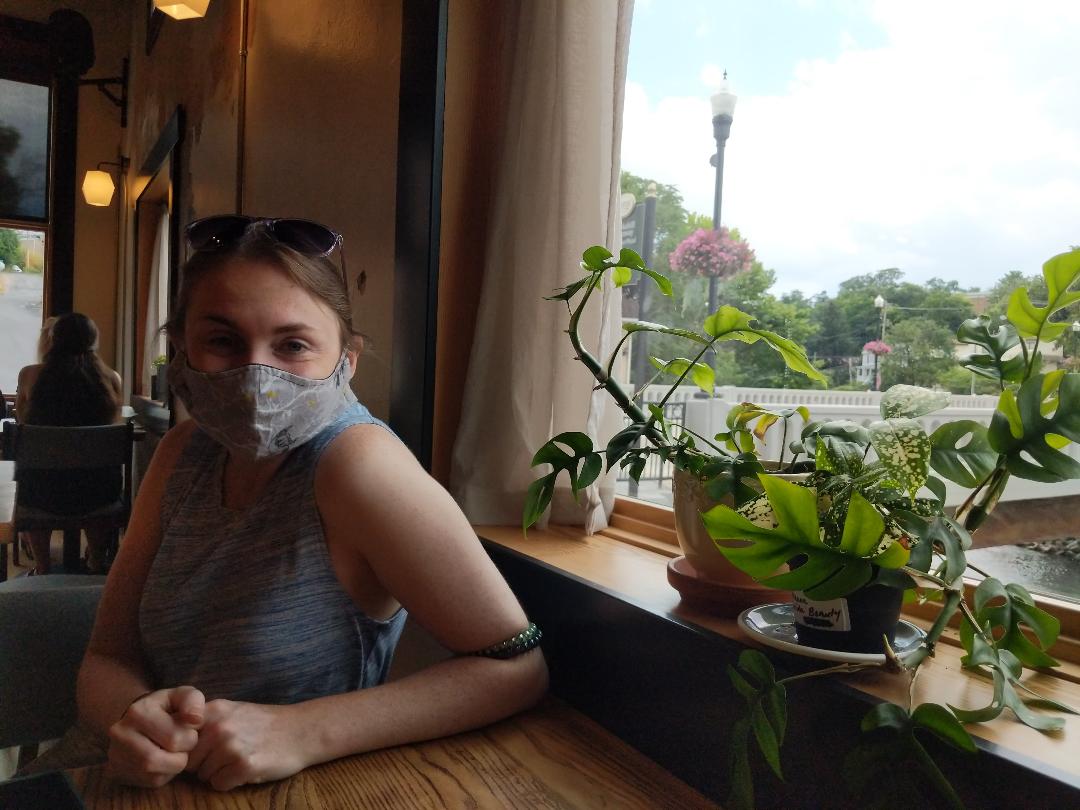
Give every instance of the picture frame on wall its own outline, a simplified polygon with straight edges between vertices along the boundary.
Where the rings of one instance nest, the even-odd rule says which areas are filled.
[[[163,12],[154,7],[154,0],[146,0],[147,10],[146,40],[145,47],[146,55],[149,56],[160,32],[160,30],[166,16]]]

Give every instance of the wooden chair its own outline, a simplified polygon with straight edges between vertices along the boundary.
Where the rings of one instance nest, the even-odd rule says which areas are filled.
[[[120,532],[126,527],[130,513],[132,486],[132,451],[134,430],[132,424],[77,427],[60,427],[29,425],[13,425],[9,422],[5,427],[6,445],[15,463],[16,491],[12,528],[14,532],[33,530],[61,530],[64,534],[64,569],[69,572],[78,571],[82,529],[89,527],[109,532],[111,536],[107,544],[107,558],[115,554]],[[122,470],[122,482],[115,502],[80,513],[65,514],[21,503],[17,476],[24,470],[74,471],[114,467]],[[6,576],[6,559],[1,559],[4,569],[0,574],[0,578]]]

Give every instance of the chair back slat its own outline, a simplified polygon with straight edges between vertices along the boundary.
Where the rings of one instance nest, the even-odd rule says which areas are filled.
[[[15,426],[14,447],[14,458],[17,469],[67,470],[123,466],[129,465],[131,460],[133,437],[133,427],[129,424],[117,425],[66,427],[23,425]]]

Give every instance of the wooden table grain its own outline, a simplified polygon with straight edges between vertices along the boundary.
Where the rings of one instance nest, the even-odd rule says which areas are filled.
[[[440,810],[444,808],[493,808],[515,810],[618,808],[622,810],[690,810],[718,806],[578,712],[549,697],[537,708],[483,729],[447,738],[354,756],[310,768],[284,781],[219,793],[190,778],[178,779],[158,790],[144,790],[117,785],[108,780],[99,766],[69,772],[88,810],[409,810]]]

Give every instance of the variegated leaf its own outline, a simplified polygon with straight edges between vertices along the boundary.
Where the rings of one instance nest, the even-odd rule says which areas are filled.
[[[888,470],[890,477],[914,498],[927,479],[932,448],[930,440],[919,422],[913,419],[890,418],[870,425],[871,443],[879,458]]]
[[[881,414],[884,419],[897,418],[914,419],[941,409],[948,405],[951,396],[948,392],[932,390],[915,386],[898,384],[891,387],[883,394],[880,403]]]

